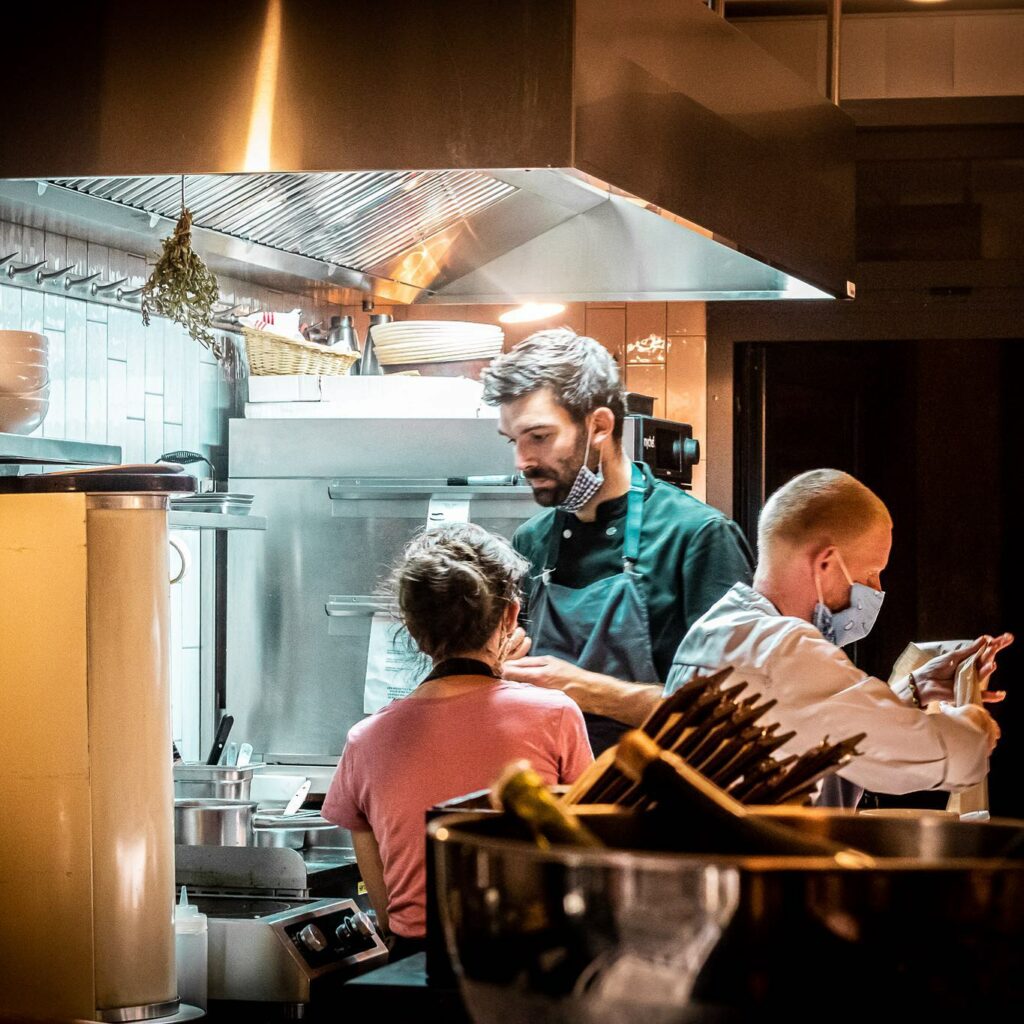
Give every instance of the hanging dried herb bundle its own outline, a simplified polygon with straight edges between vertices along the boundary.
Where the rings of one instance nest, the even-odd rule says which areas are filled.
[[[215,277],[191,246],[192,213],[183,205],[181,215],[172,235],[164,240],[162,253],[142,291],[142,321],[148,327],[152,313],[169,318],[185,327],[194,340],[220,355],[212,329],[213,308],[219,297],[219,287]]]

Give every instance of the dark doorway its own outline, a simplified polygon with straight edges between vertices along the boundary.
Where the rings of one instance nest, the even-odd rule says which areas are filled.
[[[1015,392],[1024,363],[1022,342],[749,342],[736,345],[735,495],[737,520],[754,543],[757,517],[766,495],[799,472],[825,466],[846,470],[871,487],[889,507],[895,523],[892,556],[883,580],[888,595],[879,622],[868,638],[850,652],[859,666],[884,679],[907,641],[976,636],[983,632],[1024,631],[1024,590],[1006,568],[1018,559],[1015,533],[1021,499],[1020,445],[1024,434],[1024,405]],[[996,714],[1005,735],[993,758],[990,791],[993,813],[1024,817],[1024,799],[1016,786],[1024,761],[1024,685],[1015,685],[1024,664],[1024,635],[1018,647],[1003,654],[994,684],[1011,692]],[[945,797],[898,801],[943,806]]]

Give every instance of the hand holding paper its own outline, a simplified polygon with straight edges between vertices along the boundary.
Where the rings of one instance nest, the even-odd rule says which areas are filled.
[[[976,698],[970,695],[958,695],[956,688],[958,673],[963,663],[976,655],[975,670],[980,699],[987,703],[999,702],[1005,698],[1005,691],[992,691],[985,688],[986,681],[996,669],[996,657],[999,651],[1013,642],[1013,636],[1007,632],[997,637],[983,635],[971,643],[954,650],[945,650],[913,671],[913,678],[920,692],[922,705],[938,701],[952,701],[958,705],[972,702]]]

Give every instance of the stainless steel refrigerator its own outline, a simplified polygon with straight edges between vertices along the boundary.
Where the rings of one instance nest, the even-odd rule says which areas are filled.
[[[268,762],[313,766],[335,764],[350,727],[364,716],[367,661],[372,624],[381,611],[380,585],[407,541],[429,521],[466,518],[506,537],[537,511],[529,487],[509,483],[449,484],[448,479],[493,476],[512,478],[513,451],[497,433],[497,419],[234,419],[230,426],[230,491],[254,494],[254,510],[268,519],[266,533],[235,532],[228,547],[226,574],[227,598],[224,705],[235,718],[234,736],[249,741]]]

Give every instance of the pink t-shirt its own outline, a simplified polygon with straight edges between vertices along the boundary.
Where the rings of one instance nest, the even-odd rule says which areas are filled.
[[[576,704],[561,692],[513,682],[495,681],[455,696],[398,700],[350,729],[345,749],[323,805],[324,818],[354,831],[372,830],[379,846],[388,896],[390,928],[397,934],[411,939],[425,934],[425,811],[438,803],[490,786],[509,763],[525,757],[549,784],[571,783],[593,759],[582,714]]]

